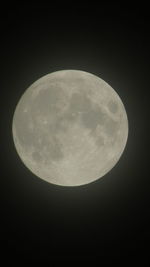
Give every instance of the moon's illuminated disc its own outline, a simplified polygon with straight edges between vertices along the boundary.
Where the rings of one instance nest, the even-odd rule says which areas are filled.
[[[18,103],[14,114],[12,127],[13,133],[13,137],[16,149],[23,163],[36,175],[46,181],[55,184],[65,186],[74,186],[86,184],[98,179],[108,173],[118,161],[126,145],[128,133],[128,122],[126,112],[123,104],[118,94],[105,81],[94,75],[83,71],[73,70],[62,70],[47,75],[38,80],[29,87],[25,92]]]

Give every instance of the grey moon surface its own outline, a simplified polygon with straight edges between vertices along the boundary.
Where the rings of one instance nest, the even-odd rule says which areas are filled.
[[[38,177],[50,183],[63,186],[77,186],[90,183],[102,177],[112,169],[120,159],[126,145],[128,134],[128,120],[125,108],[119,96],[112,87],[100,78],[88,72],[77,70],[63,70],[51,73],[41,78],[35,82],[24,92],[17,105],[13,116],[12,129],[14,143],[19,156],[27,168]]]

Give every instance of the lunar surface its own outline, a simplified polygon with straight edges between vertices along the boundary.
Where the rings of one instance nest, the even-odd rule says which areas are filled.
[[[106,174],[116,165],[124,150],[127,141],[128,131],[128,121],[126,112],[123,104],[120,98],[113,88],[100,78],[92,74],[83,71],[73,70],[62,70],[47,75],[39,79],[28,88],[22,96],[17,105],[14,113],[12,126],[13,138],[16,149],[22,161],[28,169],[37,176],[44,180],[53,184],[65,186],[77,186],[90,183],[98,179]]]

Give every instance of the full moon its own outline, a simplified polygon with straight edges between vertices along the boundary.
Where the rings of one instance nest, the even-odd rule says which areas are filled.
[[[116,164],[119,160],[123,152],[126,145],[128,134],[128,120],[125,108],[120,98],[113,88],[102,79],[88,72],[76,70],[63,70],[51,73],[41,78],[35,82],[24,92],[17,105],[14,114],[12,124],[12,130],[14,143],[19,156],[27,168],[38,177],[50,183],[63,186],[78,186],[90,183],[106,175]]]

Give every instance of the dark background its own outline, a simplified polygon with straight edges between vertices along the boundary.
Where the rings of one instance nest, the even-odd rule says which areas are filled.
[[[1,172],[0,183],[1,207],[0,238],[2,248],[1,252],[6,262],[21,259],[22,262],[36,261],[50,259],[55,255],[58,259],[62,253],[67,259],[70,255],[74,255],[72,259],[82,255],[84,259],[98,257],[100,263],[114,262],[121,263],[130,259],[145,262],[149,260],[150,238],[150,196],[148,132],[149,116],[149,77],[150,61],[149,20],[148,7],[138,5],[134,6],[102,5],[87,5],[79,8],[77,4],[70,3],[70,6],[41,6],[37,3],[35,7],[25,6],[1,10],[0,28],[1,48],[0,52],[1,78]],[[24,91],[35,81],[48,73],[64,69],[78,69],[93,73],[108,82],[119,94],[125,106],[129,122],[129,135],[126,148],[118,164],[103,178],[88,185],[73,188],[61,187],[49,184],[34,176],[23,164],[17,154],[13,143],[11,130],[13,114],[17,103]]]

